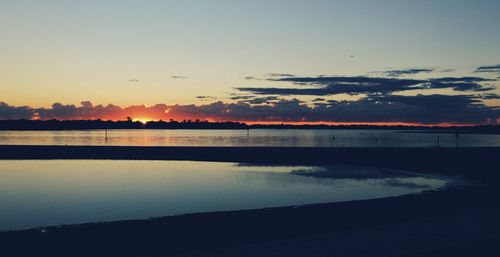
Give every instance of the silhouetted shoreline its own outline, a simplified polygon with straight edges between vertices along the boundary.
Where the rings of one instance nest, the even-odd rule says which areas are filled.
[[[464,133],[487,134],[500,134],[500,125],[457,126],[448,127],[438,126],[422,126],[388,125],[342,125],[308,124],[299,125],[291,124],[248,124],[240,122],[211,122],[199,120],[189,120],[177,121],[173,120],[167,121],[150,121],[145,123],[130,120],[122,121],[86,120],[0,120],[0,130],[82,130],[127,129],[232,129],[236,130],[255,129],[357,129],[364,130],[368,129],[373,130],[394,130],[421,131],[435,133]]]
[[[497,248],[497,243],[500,238],[500,206],[497,201],[499,176],[496,160],[500,154],[500,147],[480,148],[346,148],[238,147],[121,147],[99,146],[0,146],[0,159],[118,159],[223,161],[257,163],[266,165],[281,164],[320,164],[336,163],[400,169],[436,175],[459,176],[467,183],[453,186],[445,190],[429,191],[419,194],[381,199],[238,211],[192,214],[149,219],[51,227],[0,233],[0,251],[8,256],[31,256],[35,255],[54,256],[257,256],[272,253],[276,256],[329,256],[336,254],[343,256],[400,256],[486,256]]]

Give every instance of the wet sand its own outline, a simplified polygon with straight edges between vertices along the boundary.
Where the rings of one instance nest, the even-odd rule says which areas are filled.
[[[500,148],[293,148],[125,147],[7,146],[0,146],[0,159],[139,159],[162,160],[189,160],[303,164],[317,164],[340,163],[402,169],[438,175],[459,176],[470,182],[466,185],[456,185],[446,190],[425,192],[420,194],[380,199],[281,208],[183,215],[142,220],[64,226],[0,233],[0,256],[151,256],[448,256],[494,256],[498,254],[497,244],[500,240],[500,205],[497,198],[500,192],[497,160],[500,155]]]

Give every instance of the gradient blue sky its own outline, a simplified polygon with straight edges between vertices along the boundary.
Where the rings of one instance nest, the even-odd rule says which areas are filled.
[[[368,0],[332,1],[258,1],[203,1],[103,0],[75,1],[1,0],[0,5],[0,100],[13,105],[48,106],[55,102],[76,104],[83,100],[104,104],[111,103],[120,105],[165,103],[170,104],[201,103],[195,96],[208,95],[223,100],[238,87],[269,86],[269,82],[244,80],[246,76],[262,77],[267,73],[288,73],[302,76],[329,75],[346,76],[369,75],[374,71],[423,67],[436,69],[430,77],[471,75],[477,66],[500,64],[500,1],[473,1],[455,0],[429,1],[374,1]],[[454,72],[439,73],[444,69],[454,69]],[[499,74],[483,74],[495,79]],[[182,75],[188,78],[171,78]]]

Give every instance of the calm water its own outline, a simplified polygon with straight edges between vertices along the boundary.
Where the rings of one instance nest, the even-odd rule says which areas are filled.
[[[457,140],[454,134],[412,133],[390,130],[288,130],[256,129],[250,131],[248,135],[246,130],[110,130],[106,141],[104,130],[82,131],[0,131],[0,144],[25,144],[48,145],[122,145],[149,146],[255,146],[328,147],[436,147],[439,138],[440,146],[454,147],[458,145],[463,147],[484,146],[500,146],[500,135],[461,134]]]
[[[189,213],[247,209],[376,198],[406,194],[442,187],[447,183],[446,179],[426,177],[397,171],[348,166],[330,166],[326,167],[248,166],[232,163],[165,161],[32,160],[1,160],[0,165],[0,230],[19,229],[38,226],[132,219],[141,219],[151,217]]]

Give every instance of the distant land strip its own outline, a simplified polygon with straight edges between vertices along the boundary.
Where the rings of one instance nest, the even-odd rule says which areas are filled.
[[[236,130],[255,129],[355,129],[404,130],[418,130],[436,133],[464,133],[487,134],[500,134],[500,125],[455,126],[410,125],[340,125],[318,124],[248,124],[240,122],[213,122],[198,120],[189,120],[177,121],[173,120],[167,121],[152,121],[144,122],[128,120],[120,121],[88,120],[0,120],[0,130],[82,130],[127,129],[232,129]]]

